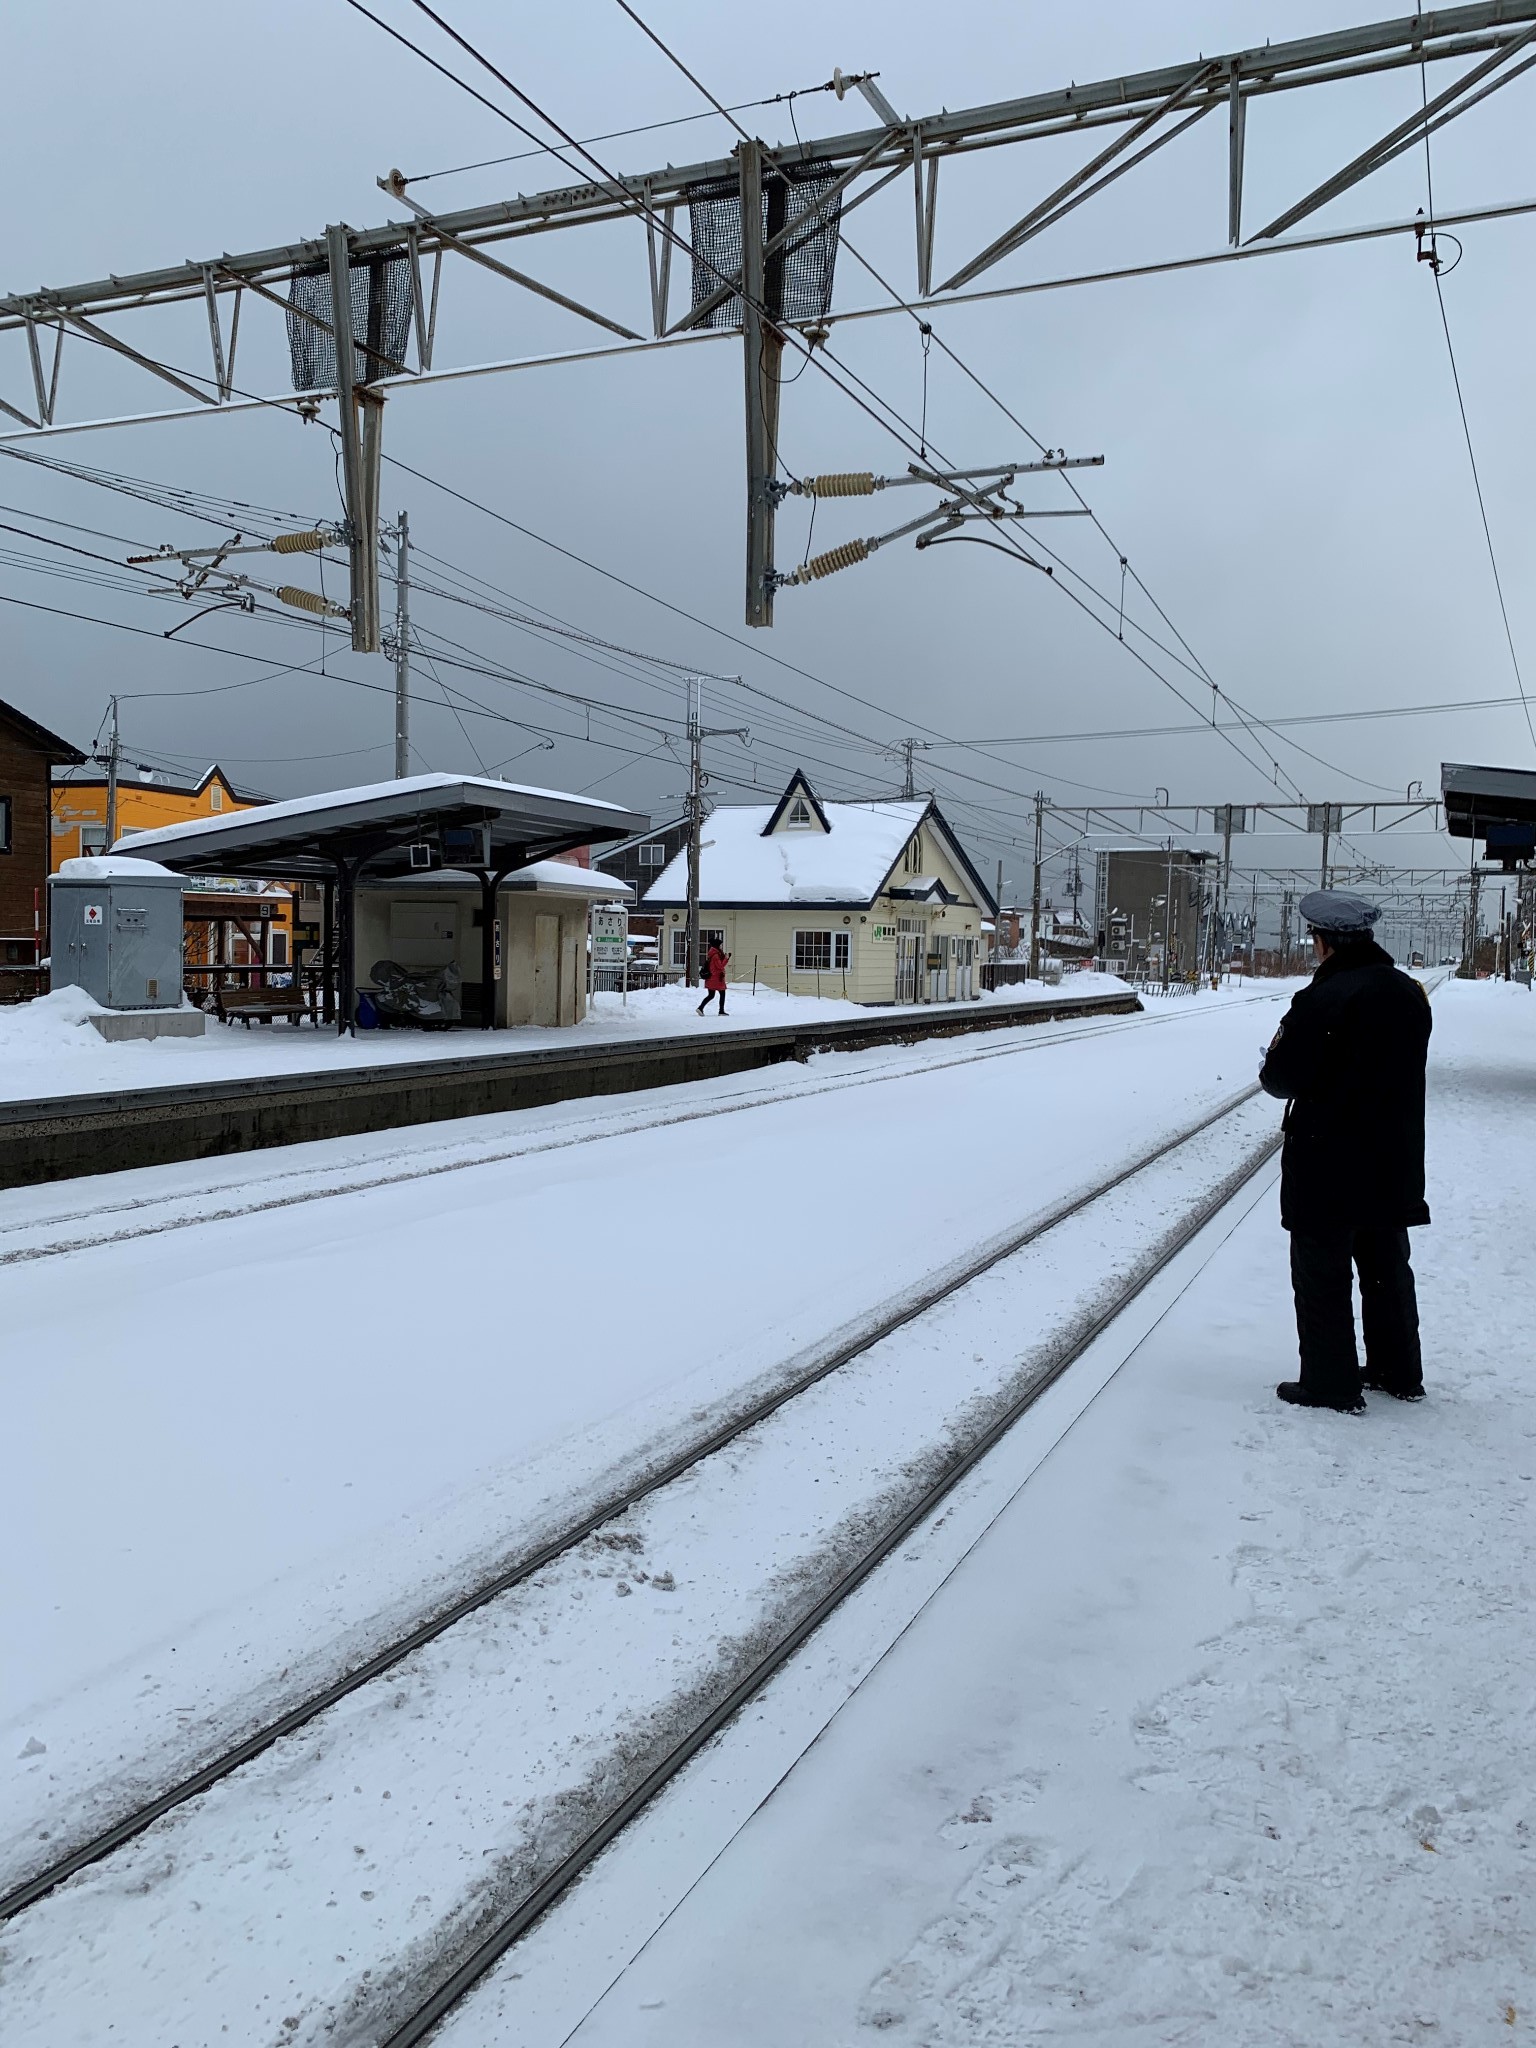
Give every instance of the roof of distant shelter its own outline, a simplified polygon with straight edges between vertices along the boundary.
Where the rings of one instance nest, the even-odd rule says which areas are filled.
[[[703,826],[700,865],[700,901],[722,907],[830,904],[867,906],[877,898],[916,831],[936,823],[949,852],[972,884],[979,904],[990,909],[992,897],[936,806],[928,798],[857,802],[820,802],[798,773],[781,799],[773,805],[720,807]],[[686,900],[687,857],[685,848],[666,866],[642,898],[645,906],[681,904]],[[803,793],[809,823],[793,823],[785,801],[793,793]],[[936,878],[916,876],[906,882],[915,891],[937,890]]]
[[[519,892],[563,896],[600,903],[625,903],[634,897],[633,886],[616,877],[559,859],[536,861],[509,874],[501,885],[509,894]],[[478,876],[466,869],[443,868],[438,870],[391,876],[376,876],[370,871],[360,879],[364,888],[393,889],[404,888],[479,889]]]
[[[620,839],[644,828],[644,816],[610,803],[575,794],[445,773],[434,773],[307,796],[123,835],[114,850],[151,855],[182,872],[333,878],[343,868],[373,877],[454,868],[508,872],[587,844]]]
[[[54,763],[71,764],[83,762],[88,758],[83,752],[11,704],[0,699],[0,720],[12,726],[23,740]]]

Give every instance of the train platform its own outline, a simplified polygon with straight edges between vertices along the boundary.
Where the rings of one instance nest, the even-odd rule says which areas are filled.
[[[1360,1419],[1283,1409],[1271,1389],[1294,1369],[1294,1336],[1273,1172],[1248,1192],[1150,1329],[1074,1393],[1065,1381],[993,1469],[855,1600],[448,2022],[443,2048],[570,2042],[573,2048],[779,2048],[786,2040],[966,2048],[1030,2042],[1287,2044],[1516,2041],[1530,2032],[1536,1993],[1529,1615],[1536,1564],[1536,1403],[1528,1341],[1536,1182],[1519,1166],[1536,1125],[1536,1009],[1519,986],[1451,983],[1437,995],[1428,1129],[1432,1228],[1414,1233],[1430,1394],[1416,1407],[1376,1397]]]

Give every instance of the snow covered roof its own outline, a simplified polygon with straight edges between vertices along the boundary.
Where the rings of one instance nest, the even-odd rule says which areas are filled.
[[[71,857],[62,862],[57,872],[60,879],[79,881],[103,881],[116,879],[137,880],[153,879],[181,884],[183,878],[159,863],[145,859],[120,855]]]
[[[617,878],[556,859],[537,861],[512,872],[502,881],[501,890],[572,896],[596,902],[625,903],[635,895],[632,886]],[[360,879],[360,888],[389,890],[442,888],[480,893],[479,876],[465,869],[443,868],[392,876],[375,876],[365,873]]]
[[[718,808],[704,824],[701,848],[701,901],[714,904],[858,903],[872,902],[909,840],[932,808],[926,799],[862,803],[829,801],[821,806],[827,829],[780,829],[764,836],[781,805]],[[664,869],[643,897],[647,905],[681,903],[686,900],[687,864],[685,849]]]
[[[316,794],[126,834],[117,843],[117,850],[161,855],[170,866],[222,872],[330,877],[341,857],[350,862],[365,854],[376,873],[409,867],[406,847],[421,841],[440,841],[441,855],[512,867],[584,844],[621,839],[644,827],[644,817],[616,804],[576,794],[451,773],[433,773]]]

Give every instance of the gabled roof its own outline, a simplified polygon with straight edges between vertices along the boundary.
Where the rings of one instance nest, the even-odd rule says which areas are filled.
[[[84,753],[13,705],[0,700],[0,720],[11,726],[24,741],[56,763],[82,763],[88,758]]]
[[[796,796],[803,798],[824,833],[830,830],[827,814],[803,772],[796,770],[762,829],[762,836],[769,837],[776,831]]]
[[[817,831],[771,831],[771,822],[803,778],[797,778],[775,806],[724,806],[714,811],[703,828],[700,869],[700,901],[718,907],[817,905],[868,908],[888,884],[914,832],[930,822],[939,828],[946,848],[971,885],[978,905],[990,911],[993,899],[935,804],[928,798],[819,803],[810,792],[824,829]],[[646,908],[684,904],[686,900],[686,849],[668,864],[642,898]],[[933,878],[916,877],[910,885],[933,887]]]
[[[674,830],[686,828],[688,821],[684,815],[652,825],[648,831],[634,834],[614,844],[604,846],[600,854],[594,854],[594,865],[599,865],[620,856],[640,845],[651,842]]]
[[[212,782],[218,781],[236,802],[247,805],[266,804],[272,800],[267,794],[237,786],[216,761],[195,781],[178,778],[158,769],[145,772],[121,766],[119,772],[120,787],[151,790],[181,796],[200,797]],[[84,767],[68,767],[54,774],[54,785],[60,787],[105,787],[106,771],[97,760],[81,757]]]

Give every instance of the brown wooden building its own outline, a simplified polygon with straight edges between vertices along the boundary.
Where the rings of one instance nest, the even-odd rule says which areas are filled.
[[[50,814],[52,770],[56,764],[81,764],[87,757],[79,750],[8,703],[0,702],[0,999],[14,999],[37,992],[36,959],[47,952],[47,882],[50,869]]]

